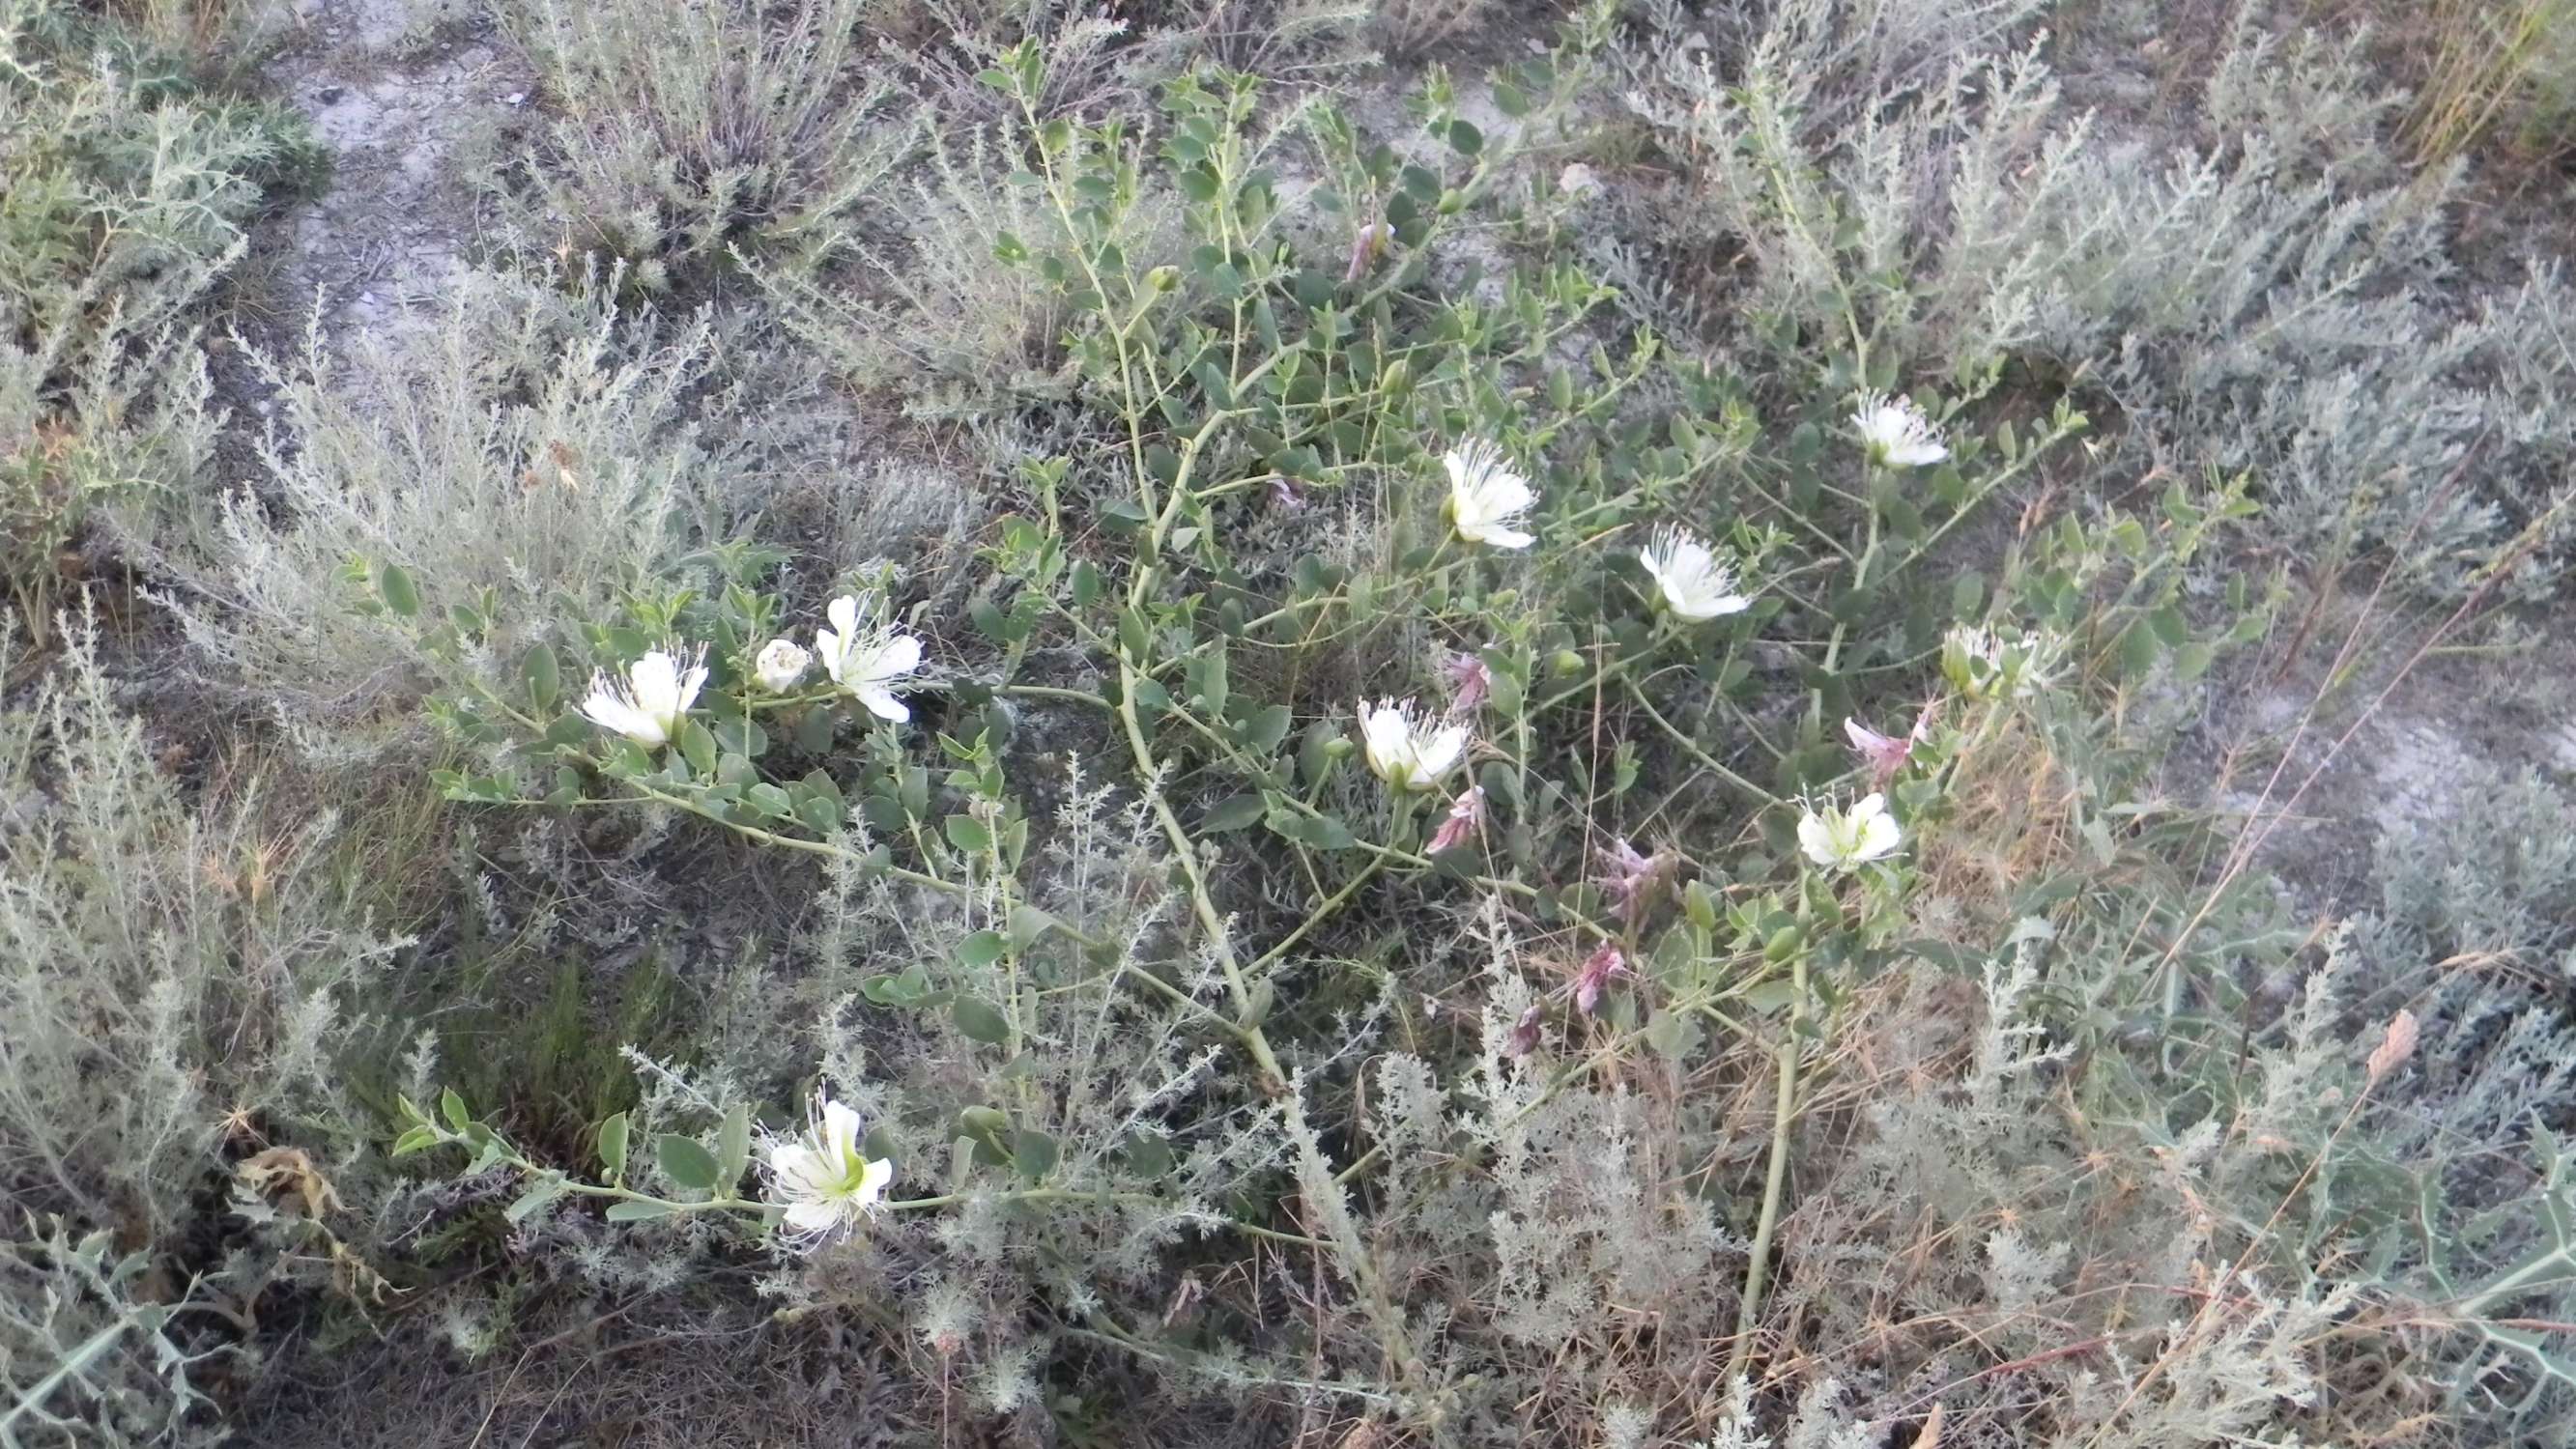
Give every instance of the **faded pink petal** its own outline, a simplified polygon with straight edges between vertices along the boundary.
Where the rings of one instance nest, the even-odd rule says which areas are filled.
[[[1632,977],[1623,954],[1615,944],[1605,943],[1583,962],[1579,969],[1572,989],[1576,1006],[1586,1017],[1595,1014],[1600,997],[1611,979]]]
[[[1670,854],[1660,851],[1651,856],[1640,854],[1626,838],[1621,838],[1596,853],[1601,873],[1598,884],[1608,898],[1631,920],[1643,910],[1676,862]]]
[[[1533,1002],[1518,1019],[1506,1042],[1505,1055],[1514,1058],[1524,1057],[1537,1046],[1544,1017],[1544,1002]]]
[[[1355,284],[1367,274],[1383,251],[1391,235],[1391,230],[1383,221],[1361,226],[1355,234],[1344,281],[1345,285]]]
[[[1474,713],[1489,696],[1491,686],[1491,672],[1478,653],[1461,652],[1449,655],[1441,667],[1455,689],[1450,711],[1453,716]]]
[[[1453,803],[1443,823],[1428,842],[1427,853],[1434,854],[1456,847],[1473,839],[1480,833],[1485,815],[1485,793],[1480,785],[1462,793]]]
[[[1873,789],[1883,789],[1909,760],[1914,750],[1926,740],[1938,701],[1925,703],[1907,736],[1896,738],[1882,734],[1852,718],[1845,719],[1845,732],[1853,750],[1870,769]]]

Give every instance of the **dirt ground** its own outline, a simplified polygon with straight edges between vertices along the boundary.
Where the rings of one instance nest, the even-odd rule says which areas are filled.
[[[439,0],[300,0],[295,32],[266,69],[278,95],[308,116],[335,161],[331,186],[275,222],[268,241],[290,251],[275,284],[281,300],[298,319],[318,306],[326,337],[337,340],[356,330],[397,332],[415,324],[408,315],[452,280],[471,244],[471,198],[460,174],[459,151],[488,144],[512,116],[532,103],[534,82],[481,28],[456,19]]]

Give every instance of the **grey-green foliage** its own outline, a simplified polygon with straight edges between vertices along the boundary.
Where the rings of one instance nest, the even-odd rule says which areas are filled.
[[[100,662],[94,626],[75,620],[62,653],[0,720],[0,823],[11,868],[0,878],[0,1006],[13,1026],[0,1065],[0,1154],[12,1203],[93,1223],[127,1222],[155,1235],[181,1220],[212,1169],[220,1117],[232,1107],[253,1108],[316,1149],[354,1147],[364,1124],[347,1097],[333,1055],[348,1037],[362,992],[403,942],[370,927],[327,857],[341,827],[334,813],[277,809],[249,768],[210,798],[197,801],[163,770],[143,723],[120,706]]]
[[[706,1058],[686,1068],[638,1057],[637,1131],[695,1132],[736,1104],[777,1100],[776,1083],[815,1083],[863,1115],[870,1149],[901,1164],[895,1197],[959,1193],[955,1210],[917,1238],[888,1231],[773,1274],[762,1288],[802,1312],[860,1302],[900,1305],[906,1328],[942,1357],[979,1410],[1005,1414],[1042,1400],[1050,1318],[1103,1326],[1140,1322],[1175,1290],[1174,1258],[1200,1251],[1280,1160],[1277,1114],[1231,1090],[1225,1053],[1200,1037],[1221,1008],[1219,971],[1205,951],[1179,949],[1167,859],[1155,851],[1143,801],[1090,783],[1076,765],[1064,782],[1050,837],[1018,877],[980,874],[991,863],[964,852],[943,853],[943,875],[975,883],[964,895],[935,894],[838,862],[795,956],[746,962],[710,1029],[692,1043]],[[684,1282],[725,1239],[712,1218],[604,1228],[588,1213],[546,1211],[521,1225],[529,1248],[564,1254],[588,1282],[658,1292]],[[433,1190],[426,1205],[440,1216],[471,1205],[461,1194]],[[1057,1197],[1040,1209],[1011,1201],[1012,1191],[1040,1187]],[[1169,983],[1169,995],[1140,992],[1133,979],[1146,972]],[[864,854],[870,840],[855,823],[838,842]],[[996,1076],[992,1065],[1011,1047],[1015,1066]],[[1370,1040],[1366,1020],[1352,1021],[1353,1043]]]
[[[274,110],[200,94],[175,63],[46,0],[11,0],[0,12],[0,574],[41,629],[49,620],[48,586],[56,551],[73,540],[93,506],[194,485],[210,460],[217,424],[194,324],[207,295],[243,252],[246,227],[271,184],[303,164],[310,143],[297,124]]]
[[[672,266],[722,264],[728,247],[772,257],[793,271],[808,263],[912,148],[919,119],[893,103],[893,89],[866,79],[870,0],[804,0],[783,9],[732,0],[675,7],[657,0],[529,0],[503,7],[504,23],[537,70],[551,102],[537,150],[525,159],[534,208],[519,219],[530,235],[606,252],[635,264],[629,279],[651,292],[669,285]]]
[[[291,727],[364,720],[411,696],[423,658],[405,633],[350,612],[352,560],[398,564],[417,581],[422,607],[438,618],[453,607],[544,600],[571,613],[605,610],[622,589],[680,573],[680,559],[758,502],[765,478],[740,429],[702,439],[700,419],[744,412],[738,391],[706,389],[711,333],[703,320],[665,329],[598,299],[608,285],[569,299],[537,283],[471,272],[453,290],[434,326],[408,336],[361,338],[345,362],[325,356],[317,329],[300,357],[259,359],[277,390],[278,411],[259,444],[266,480],[229,493],[188,528],[171,527],[150,555],[175,580],[163,597],[211,675],[275,706]],[[469,665],[504,678],[532,636],[502,631]],[[307,735],[318,748],[360,749],[363,732]]]
[[[2466,1347],[2460,1399],[2482,1414],[2508,1414],[2510,1423],[2537,1425],[2576,1411],[2576,1352],[2506,1320],[2576,1318],[2576,1173],[2548,1132],[2576,1118],[2576,1026],[2564,1004],[2576,972],[2576,845],[2567,830],[2576,795],[2527,769],[2481,781],[2476,809],[2394,830],[2380,842],[2376,872],[2381,901],[2354,921],[2347,946],[2363,973],[2372,1015],[2407,1006],[2422,1019],[2422,1041],[2408,1070],[2388,1083],[2367,1135],[2375,1153],[2419,1176],[2422,1189],[2405,1207],[2396,1262],[2411,1284],[2455,1318],[2453,1348]]]
[[[39,1232],[31,1216],[46,1215],[40,1241],[0,1245],[0,1424],[28,1433],[68,1417],[68,1442],[133,1443],[167,1436],[196,1399],[185,1372],[201,1341],[168,1287],[152,1286],[224,1174],[224,1120],[301,1145],[329,1176],[371,1176],[373,1121],[348,1088],[344,1057],[367,1026],[361,1005],[404,942],[372,927],[330,857],[342,829],[334,812],[282,809],[247,763],[201,795],[164,771],[144,724],[121,707],[101,662],[95,624],[67,619],[59,652],[0,718],[0,1004],[0,1190],[14,1234]],[[30,660],[0,642],[0,677],[16,678]]]
[[[1722,329],[1735,306],[1763,325],[1794,323],[1841,347],[1845,301],[1864,319],[1867,342],[1982,388],[2006,361],[2041,362],[2107,394],[2122,409],[2121,456],[2134,467],[2253,469],[2279,526],[2331,560],[2363,548],[2395,549],[2418,584],[2455,591],[2564,486],[2565,444],[2529,400],[2559,397],[2571,372],[2563,338],[2520,321],[2552,296],[2533,290],[2463,311],[2440,297],[2454,276],[2446,205],[2458,174],[2402,175],[2377,130],[2403,98],[2379,81],[2357,40],[2288,29],[2258,0],[2239,6],[2182,106],[2142,77],[2122,91],[2121,57],[2075,53],[2022,23],[2038,6],[1973,6],[1988,23],[1946,30],[1944,42],[1889,59],[1887,11],[1928,17],[1942,6],[1782,4],[1723,50],[1666,16],[1630,103],[1688,159],[1681,227],[1743,248],[1750,263],[1725,310],[1677,297],[1665,315]],[[2089,70],[2086,97],[2153,109],[2161,128],[2115,127],[2066,95],[2059,62]],[[2139,41],[2106,15],[2092,25],[2095,41]],[[2512,402],[2489,393],[2498,375],[2514,379]],[[2544,570],[2526,563],[2524,583],[2545,589]]]
[[[177,1324],[184,1310],[201,1304],[165,1301],[156,1289],[151,1252],[117,1252],[112,1229],[77,1232],[55,1218],[12,1226],[28,1239],[0,1242],[0,1390],[10,1401],[0,1408],[0,1444],[130,1445],[140,1443],[213,1443],[205,1410],[213,1403],[189,1378],[189,1370],[226,1350],[191,1347]]]
[[[908,386],[907,409],[916,413],[987,413],[996,395],[1062,393],[1069,384],[1056,376],[1063,313],[1045,287],[1025,269],[996,264],[996,248],[1008,237],[1042,251],[1061,244],[1065,222],[1015,176],[1034,141],[1023,117],[975,74],[1001,60],[1017,37],[1013,27],[970,26],[953,33],[954,60],[944,51],[913,59],[900,78],[908,90],[945,119],[924,134],[920,164],[887,183],[865,226],[845,228],[832,238],[833,266],[821,271],[763,268],[759,279],[789,330],[841,378],[862,390]],[[1168,37],[1149,38],[1138,56],[1112,56],[1126,28],[1104,16],[1072,13],[1028,30],[1043,47],[1048,81],[1041,112],[1048,120],[1106,106],[1140,114],[1152,80],[1176,64]],[[1155,212],[1162,224],[1130,239],[1159,257],[1177,242],[1177,227],[1166,205]]]

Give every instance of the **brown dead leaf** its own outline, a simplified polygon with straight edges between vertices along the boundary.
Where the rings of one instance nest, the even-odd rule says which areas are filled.
[[[2369,1082],[2375,1084],[2410,1058],[2418,1042],[2420,1031],[2417,1019],[2409,1010],[2400,1009],[2389,1022],[2382,1041],[2373,1051],[2366,1062]]]
[[[236,1179],[243,1187],[284,1211],[317,1220],[340,1206],[335,1189],[303,1150],[290,1147],[270,1147],[236,1165]]]

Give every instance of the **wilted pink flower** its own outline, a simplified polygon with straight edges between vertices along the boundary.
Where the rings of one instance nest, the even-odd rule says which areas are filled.
[[[1544,1017],[1544,1001],[1532,1003],[1517,1020],[1506,1042],[1505,1055],[1514,1058],[1524,1057],[1536,1047]]]
[[[1356,284],[1367,273],[1384,250],[1392,234],[1390,226],[1381,221],[1362,226],[1355,234],[1344,281],[1346,285]]]
[[[1625,838],[1618,838],[1613,845],[1597,851],[1597,862],[1602,873],[1598,884],[1605,894],[1627,916],[1632,919],[1642,911],[1675,862],[1667,852],[1658,852],[1652,856],[1641,855]]]
[[[1585,960],[1580,967],[1572,987],[1572,992],[1577,1009],[1587,1016],[1594,1015],[1602,993],[1611,979],[1618,978],[1634,979],[1622,952],[1615,944],[1605,943]]]
[[[1272,478],[1270,494],[1273,505],[1282,511],[1292,513],[1301,512],[1308,506],[1301,490],[1292,478],[1283,475]]]
[[[1443,823],[1428,842],[1427,853],[1434,854],[1456,847],[1474,838],[1480,833],[1485,815],[1485,793],[1481,786],[1474,786],[1460,794],[1451,806]]]
[[[1882,789],[1907,762],[1915,748],[1925,741],[1938,701],[1926,703],[1908,734],[1900,738],[1890,738],[1847,716],[1845,729],[1852,748],[1871,769],[1873,789]]]
[[[1455,690],[1450,712],[1454,716],[1474,713],[1490,694],[1492,674],[1478,653],[1460,652],[1448,656],[1441,665]]]

